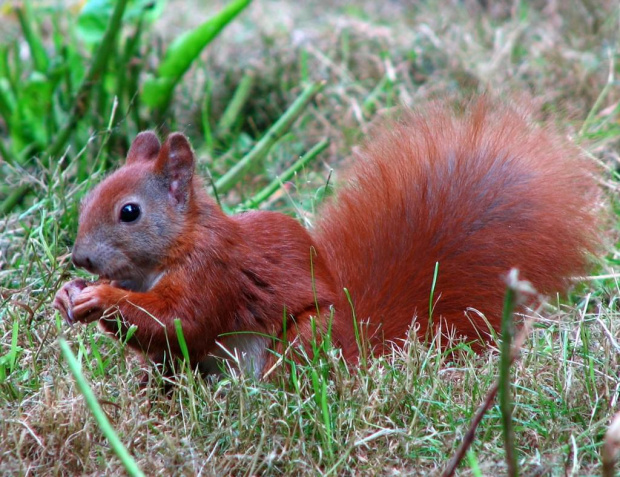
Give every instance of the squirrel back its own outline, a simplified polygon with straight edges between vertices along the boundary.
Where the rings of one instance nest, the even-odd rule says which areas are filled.
[[[432,319],[434,327],[472,339],[488,337],[489,327],[499,330],[508,270],[513,267],[542,294],[565,291],[572,278],[584,274],[599,243],[596,211],[598,191],[592,170],[577,147],[554,132],[535,126],[518,111],[479,98],[462,116],[457,116],[446,107],[434,106],[421,113],[407,113],[398,123],[392,123],[368,142],[349,173],[345,184],[322,212],[314,239],[326,256],[340,289],[348,288],[358,321],[369,321],[371,342],[378,347],[387,341],[402,339],[414,319],[423,337]],[[431,291],[436,264],[438,271],[431,304]]]

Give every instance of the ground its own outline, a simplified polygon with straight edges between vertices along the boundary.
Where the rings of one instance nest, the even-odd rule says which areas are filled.
[[[197,475],[432,475],[442,470],[464,436],[472,417],[498,375],[498,355],[493,349],[481,354],[465,353],[457,360],[413,339],[399,352],[372,360],[366,369],[346,370],[333,349],[319,361],[281,372],[268,383],[235,374],[214,383],[180,372],[179,384],[168,396],[161,392],[161,376],[145,367],[129,349],[103,335],[94,327],[66,326],[51,308],[51,298],[66,276],[68,254],[77,223],[77,199],[88,185],[71,183],[71,170],[33,177],[40,191],[37,201],[0,221],[0,336],[0,475],[122,475],[123,467],[91,415],[60,352],[58,338],[63,336],[79,356],[87,379],[124,444],[146,474]],[[222,198],[230,208],[259,189],[322,139],[330,139],[329,149],[293,181],[293,185],[262,206],[295,214],[311,228],[314,218],[313,197],[333,169],[335,182],[375,125],[405,107],[422,108],[431,100],[451,101],[482,93],[513,100],[527,107],[537,120],[550,122],[580,144],[600,169],[600,181],[607,203],[613,203],[618,193],[618,88],[616,84],[619,6],[612,1],[492,2],[465,0],[358,2],[318,1],[292,2],[257,0],[216,39],[176,91],[171,123],[191,137],[201,165],[220,175],[230,167],[231,159],[206,146],[201,123],[201,108],[207,84],[212,88],[211,115],[219,119],[245,72],[256,76],[252,98],[245,107],[240,136],[252,142],[278,118],[311,79],[326,84],[309,109],[246,180]],[[600,475],[599,448],[612,415],[618,410],[620,353],[617,220],[612,217],[602,232],[606,246],[602,259],[568,298],[551,297],[544,306],[531,312],[537,324],[513,370],[514,417],[518,459],[523,475]],[[486,415],[458,475],[504,474],[505,469],[500,410],[494,405]],[[164,44],[222,7],[226,2],[171,1],[153,28],[153,45]],[[3,18],[3,32],[17,32],[15,18]],[[7,374],[14,347],[18,346],[17,367]],[[139,386],[145,368],[152,378],[146,390]],[[147,126],[166,129],[166,123]]]

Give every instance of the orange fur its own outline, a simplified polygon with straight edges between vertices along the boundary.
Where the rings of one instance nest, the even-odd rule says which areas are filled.
[[[550,131],[535,127],[515,110],[502,108],[493,112],[495,105],[479,99],[461,118],[454,116],[441,107],[431,107],[424,113],[411,113],[369,142],[350,173],[349,183],[340,190],[335,200],[324,209],[315,239],[324,251],[339,286],[349,288],[358,320],[369,320],[375,346],[403,337],[415,317],[424,336],[429,320],[429,304],[435,264],[439,262],[433,309],[434,323],[471,339],[487,335],[488,325],[477,312],[465,312],[470,307],[482,312],[493,328],[498,331],[506,286],[504,278],[511,267],[519,268],[521,278],[530,281],[539,293],[547,294],[565,290],[571,278],[584,273],[598,244],[596,205],[598,192],[590,167],[574,145]]]
[[[483,313],[492,327],[498,329],[505,288],[503,277],[513,266],[543,294],[565,290],[571,277],[585,273],[589,255],[597,249],[597,188],[590,169],[576,147],[553,132],[534,127],[516,111],[479,100],[460,118],[441,107],[430,108],[426,115],[410,112],[400,122],[387,125],[365,148],[335,198],[323,207],[316,231],[311,234],[293,219],[273,212],[249,212],[228,218],[204,191],[201,182],[193,176],[194,156],[185,137],[173,133],[161,147],[154,133],[140,133],[129,152],[127,163],[93,190],[83,204],[73,257],[76,263],[112,282],[87,285],[70,282],[58,294],[54,304],[69,321],[99,321],[110,332],[117,333],[117,321],[103,315],[107,309],[119,310],[123,326],[137,325],[130,344],[160,363],[167,353],[181,355],[172,321],[180,317],[193,363],[205,363],[211,355],[221,355],[216,340],[240,350],[253,349],[256,373],[269,364],[264,333],[282,339],[285,314],[288,342],[295,338],[307,343],[312,337],[311,318],[317,316],[319,327],[325,330],[333,306],[332,337],[349,363],[357,360],[352,313],[342,288],[349,289],[359,322],[369,322],[372,345],[381,352],[385,343],[404,338],[414,319],[426,333],[432,280],[436,261],[440,266],[435,290],[434,323],[470,339],[486,335],[489,327],[477,313],[465,313],[471,307]],[[140,207],[141,216],[130,224],[119,220],[119,210],[129,202]],[[231,338],[233,332],[257,332],[255,341],[241,335]]]

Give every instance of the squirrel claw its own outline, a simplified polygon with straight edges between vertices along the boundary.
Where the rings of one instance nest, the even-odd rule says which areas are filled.
[[[88,283],[82,279],[77,279],[72,281],[65,283],[57,293],[53,302],[53,307],[58,311],[65,321],[65,322],[71,326],[77,321],[74,311],[74,302],[76,298],[84,289],[88,287]]]

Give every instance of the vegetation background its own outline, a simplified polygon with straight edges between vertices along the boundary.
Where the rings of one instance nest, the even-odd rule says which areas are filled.
[[[168,397],[161,393],[161,377],[150,371],[151,381],[145,392],[138,386],[144,369],[132,353],[91,326],[68,328],[51,308],[51,300],[62,281],[82,273],[71,268],[68,254],[76,232],[78,199],[109,170],[122,163],[129,142],[141,128],[186,132],[196,148],[201,174],[211,174],[227,211],[259,206],[295,215],[310,228],[327,180],[334,183],[375,123],[404,106],[421,107],[430,99],[461,98],[480,92],[528,103],[535,118],[555,123],[601,167],[600,183],[610,201],[613,216],[604,232],[608,252],[597,269],[567,300],[553,296],[545,306],[531,312],[537,323],[513,371],[514,417],[518,461],[523,475],[598,475],[601,469],[599,452],[610,418],[618,409],[620,374],[617,198],[620,166],[617,153],[620,136],[618,66],[620,8],[614,0],[533,1],[504,0],[354,1],[239,1],[129,1],[123,18],[112,32],[114,0],[2,2],[0,6],[0,403],[0,475],[79,475],[123,474],[123,466],[89,411],[62,354],[58,339],[63,335],[81,362],[84,374],[125,446],[147,475],[317,475],[428,475],[440,472],[461,441],[476,410],[498,375],[498,356],[494,349],[481,355],[466,352],[457,364],[434,347],[410,340],[401,352],[373,360],[362,370],[345,370],[331,349],[291,372],[276,369],[273,382],[259,382],[234,373],[213,384],[181,371],[180,382]],[[492,407],[482,422],[459,475],[489,475],[506,472],[499,407]],[[213,17],[220,19],[195,38],[186,35]],[[240,161],[247,166],[237,174],[228,174]],[[281,188],[278,178],[288,171],[291,177]],[[228,10],[227,20],[216,16]]]

